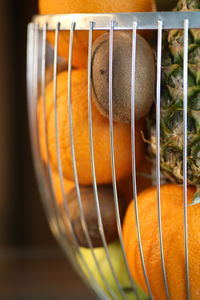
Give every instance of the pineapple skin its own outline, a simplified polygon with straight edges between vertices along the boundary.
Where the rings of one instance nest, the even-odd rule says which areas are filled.
[[[164,175],[173,182],[183,183],[183,45],[184,41],[183,30],[171,30],[163,33],[162,65],[161,96],[161,120],[160,129],[161,133],[160,144],[160,154],[161,168]],[[188,105],[187,152],[187,175],[188,183],[196,186],[200,185],[200,29],[189,29],[188,52]],[[174,10],[177,11],[200,10],[200,0],[180,0]],[[155,110],[151,116],[150,143],[151,152],[156,156],[156,141],[155,118]]]

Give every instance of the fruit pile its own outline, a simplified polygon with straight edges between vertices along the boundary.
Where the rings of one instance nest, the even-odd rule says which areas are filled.
[[[63,31],[59,33],[58,52],[67,62],[58,69],[57,82],[57,109],[59,152],[57,154],[54,100],[54,84],[49,75],[46,87],[46,119],[47,137],[44,129],[43,102],[41,96],[38,101],[38,125],[41,156],[45,164],[50,163],[53,173],[52,179],[55,195],[65,227],[68,240],[73,244],[74,240],[71,231],[75,234],[82,254],[89,266],[97,283],[109,295],[107,287],[99,273],[89,247],[91,242],[94,252],[108,283],[118,299],[123,299],[114,279],[103,247],[105,238],[113,267],[127,299],[136,300],[131,290],[131,285],[125,265],[118,237],[120,229],[117,223],[117,214],[121,221],[124,246],[130,271],[135,282],[141,299],[150,299],[147,295],[148,291],[141,262],[134,209],[132,167],[131,121],[131,75],[132,53],[132,33],[128,31],[114,31],[112,84],[113,92],[112,106],[113,112],[113,136],[117,198],[114,193],[110,136],[109,109],[109,33],[94,30],[93,38],[91,79],[92,85],[92,142],[94,161],[94,170],[92,166],[88,105],[88,72],[87,68],[88,46],[88,31],[75,31],[73,49],[71,100],[71,121],[69,117],[68,94],[68,73],[67,69],[69,41],[69,32]],[[163,242],[167,280],[171,300],[187,299],[184,240],[183,186],[183,174],[183,30],[171,30],[163,33],[161,107],[161,169],[167,184],[161,185],[161,198]],[[155,95],[156,67],[154,52],[149,43],[152,36],[150,32],[140,31],[136,37],[135,117],[135,155],[137,172],[138,212],[145,265],[154,300],[166,300],[161,260],[158,215],[157,190],[152,180],[152,172],[156,154],[155,105],[154,101]],[[189,57],[188,142],[188,234],[190,289],[192,300],[200,299],[200,209],[198,187],[200,182],[199,141],[199,83],[198,76],[200,68],[199,61],[199,30],[189,30]],[[92,3],[88,0],[67,1],[59,0],[55,1],[39,0],[40,14],[127,12],[143,12],[156,10],[154,0],[126,1],[96,1]],[[200,1],[180,0],[174,10],[200,10]],[[59,154],[63,172],[64,198],[58,170],[58,154]],[[76,169],[80,190],[76,188],[72,153],[76,161]],[[53,47],[55,32],[47,31],[47,40]],[[77,256],[77,260],[85,276],[89,278],[88,271]],[[97,184],[98,198],[95,193],[93,170]],[[71,148],[71,133],[73,133],[74,153]],[[64,200],[66,197],[68,214],[66,214],[66,204]],[[46,139],[49,145],[47,150]]]

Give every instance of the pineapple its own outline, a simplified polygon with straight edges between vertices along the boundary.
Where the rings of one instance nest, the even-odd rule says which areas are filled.
[[[162,64],[162,81],[161,104],[161,122],[160,126],[161,132],[160,148],[161,154],[161,168],[165,176],[172,181],[183,182],[183,37],[183,30],[172,30],[163,33]],[[188,142],[187,157],[188,167],[187,172],[188,180],[188,184],[200,186],[200,30],[196,29],[189,29],[189,46],[188,61]],[[200,10],[200,0],[180,0],[174,10],[179,11]],[[151,117],[150,142],[151,153],[156,154],[155,117],[155,110]]]

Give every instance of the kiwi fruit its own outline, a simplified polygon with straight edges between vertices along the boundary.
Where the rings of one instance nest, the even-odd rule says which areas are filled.
[[[123,31],[115,31],[113,39],[113,68],[112,79],[113,91],[112,98],[113,120],[118,122],[127,123],[131,123],[131,80],[132,58],[132,33]],[[149,111],[154,99],[155,87],[155,63],[153,51],[144,38],[137,34],[136,39],[136,59],[135,102],[135,118],[137,120],[145,116]],[[92,61],[92,76],[93,98],[99,110],[104,116],[109,117],[109,33],[105,33],[96,39],[93,44]]]
[[[111,243],[113,241],[117,239],[118,235],[116,219],[114,201],[113,189],[111,185],[98,185],[98,196],[100,209],[105,236],[107,243]],[[81,200],[83,207],[85,219],[89,234],[93,247],[100,247],[103,245],[98,223],[97,212],[96,210],[95,197],[92,186],[81,186],[80,189],[81,196]],[[81,220],[76,190],[74,187],[67,195],[67,202],[70,219],[73,229],[80,247],[89,247],[82,225]],[[120,215],[121,219],[124,215],[126,205],[126,201],[118,194],[118,199]],[[65,225],[68,238],[72,241],[72,237],[70,232],[66,218],[66,214],[65,209],[62,203],[62,215]]]

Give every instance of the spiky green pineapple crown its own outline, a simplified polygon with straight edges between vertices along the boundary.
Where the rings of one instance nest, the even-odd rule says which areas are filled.
[[[165,176],[173,181],[183,182],[183,49],[184,39],[183,30],[171,30],[163,33],[162,66],[162,84],[161,107],[161,167]],[[200,186],[200,29],[189,29],[188,52],[188,128],[187,132],[188,142],[188,157],[187,155],[188,169],[187,173],[188,179],[188,183],[196,186]],[[177,11],[200,10],[200,0],[180,0],[174,10]],[[151,128],[151,150],[156,155],[156,149],[155,145],[156,141],[155,136],[156,132],[155,127],[155,113],[152,119],[154,123]]]
[[[200,9],[200,1],[198,0],[179,0],[174,10],[177,11],[182,11],[195,10]]]

